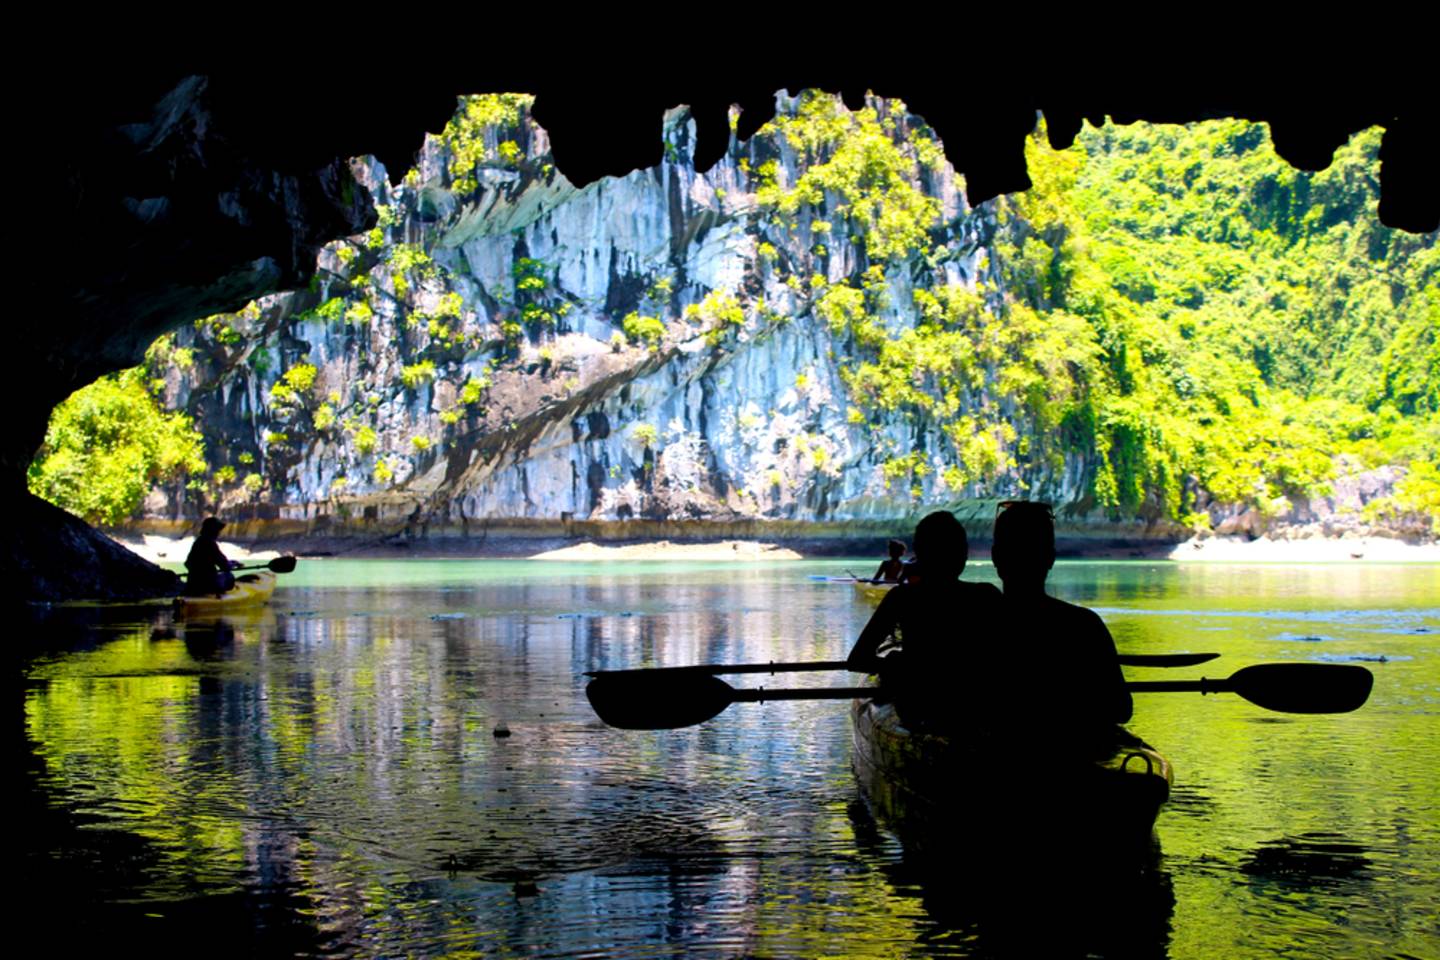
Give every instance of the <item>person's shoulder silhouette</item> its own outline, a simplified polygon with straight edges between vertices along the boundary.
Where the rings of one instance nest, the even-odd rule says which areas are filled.
[[[926,515],[915,529],[913,547],[920,573],[889,590],[849,654],[851,668],[881,673],[882,683],[891,690],[907,723],[929,723],[949,725],[955,721],[957,701],[953,694],[953,683],[972,666],[977,653],[990,641],[990,625],[1002,596],[993,585],[958,580],[968,560],[968,540],[963,525],[947,510]],[[899,651],[879,657],[882,644],[898,637]]]
[[[1001,503],[995,523],[992,558],[1004,588],[1004,601],[998,625],[1010,644],[1023,643],[1027,657],[1026,689],[1031,693],[1020,713],[1028,723],[1069,732],[1079,738],[1109,730],[1130,718],[1133,706],[1121,672],[1114,642],[1102,619],[1091,610],[1046,594],[1046,583],[1056,558],[1053,514],[1047,504],[1023,501]]]

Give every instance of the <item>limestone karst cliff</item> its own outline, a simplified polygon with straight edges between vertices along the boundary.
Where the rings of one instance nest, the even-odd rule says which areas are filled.
[[[1116,314],[1113,304],[1087,310],[1059,257],[1076,228],[1046,206],[1060,191],[1032,159],[1038,189],[971,208],[933,135],[899,103],[873,99],[858,112],[825,95],[780,96],[776,118],[701,175],[691,159],[695,126],[683,108],[666,115],[662,164],[576,189],[552,167],[545,132],[529,118],[526,96],[473,96],[402,177],[369,160],[355,163],[381,214],[378,228],[327,247],[310,290],[264,298],[239,313],[211,317],[156,345],[149,360],[170,405],[193,412],[206,431],[214,470],[208,480],[156,490],[144,509],[161,526],[215,508],[271,532],[475,534],[649,521],[648,530],[693,520],[718,531],[755,524],[896,524],[940,504],[985,521],[995,499],[1025,495],[1057,503],[1070,526],[1111,535],[1174,536],[1198,516],[1221,528],[1256,532],[1275,520],[1346,526],[1342,514],[1388,493],[1403,469],[1320,490],[1323,468],[1308,463],[1275,480],[1258,464],[1237,496],[1174,452],[1185,446],[1140,418],[1121,343],[1094,318]]]

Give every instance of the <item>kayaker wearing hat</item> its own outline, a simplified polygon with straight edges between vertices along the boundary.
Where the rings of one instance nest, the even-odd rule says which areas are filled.
[[[1121,670],[1114,641],[1101,618],[1090,610],[1046,594],[1046,581],[1056,558],[1053,514],[1048,504],[1028,501],[1005,501],[998,504],[991,558],[1003,585],[1002,632],[1013,659],[1024,661],[1023,681],[1026,695],[1009,718],[1012,725],[1069,749],[1072,756],[1112,750],[1117,726],[1131,719],[1132,701]]]
[[[974,643],[961,644],[962,639],[991,637],[990,625],[1001,604],[1001,594],[992,584],[959,581],[968,558],[968,540],[963,526],[949,511],[938,511],[923,518],[914,530],[913,551],[925,575],[919,580],[902,582],[887,593],[850,652],[847,662],[853,670],[879,673],[904,723],[910,728],[953,729],[969,724],[973,714],[973,700],[955,694],[957,678],[979,676],[973,669]],[[883,643],[898,632],[900,650],[881,658],[877,653]]]
[[[211,594],[220,595],[234,587],[235,577],[230,571],[239,564],[227,559],[220,550],[217,537],[226,524],[216,517],[212,516],[205,519],[185,561],[187,573],[186,595],[197,596]]]

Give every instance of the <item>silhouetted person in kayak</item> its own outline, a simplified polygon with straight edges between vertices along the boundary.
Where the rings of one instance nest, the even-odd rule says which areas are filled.
[[[218,543],[218,535],[226,524],[212,515],[204,520],[185,562],[187,573],[185,592],[189,596],[221,595],[233,587],[235,579],[231,570],[239,564],[229,560],[221,552]]]
[[[907,727],[945,729],[963,726],[968,720],[970,703],[956,694],[959,679],[976,675],[969,660],[976,643],[995,643],[989,625],[1001,604],[1000,592],[992,585],[958,580],[968,560],[968,540],[963,526],[950,512],[940,511],[928,515],[917,525],[912,542],[917,564],[924,572],[923,579],[901,583],[888,592],[850,652],[848,662],[853,670],[879,673]],[[880,658],[879,649],[894,634],[899,635],[899,650]]]
[[[881,562],[871,580],[879,582],[900,582],[906,566],[903,559],[907,547],[904,542],[893,538],[888,544],[888,558]]]
[[[1103,753],[1116,744],[1117,726],[1131,718],[1133,705],[1118,662],[1115,644],[1102,619],[1092,611],[1046,594],[1046,580],[1055,560],[1054,517],[1048,504],[1025,501],[1001,502],[994,527],[992,559],[1003,586],[1003,611],[997,624],[1010,660],[1024,665],[1024,672],[1014,676],[1021,686],[996,700],[1014,703],[1008,722],[1012,731],[1019,727],[1053,745],[1060,739],[1073,751]]]

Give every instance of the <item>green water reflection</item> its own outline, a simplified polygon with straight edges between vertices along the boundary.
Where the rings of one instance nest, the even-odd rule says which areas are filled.
[[[136,612],[78,622],[59,611],[40,625],[46,643],[23,659],[25,747],[37,822],[26,842],[44,884],[66,885],[97,926],[163,938],[202,929],[267,952],[516,956],[981,956],[1016,941],[909,869],[894,838],[870,820],[849,770],[849,721],[842,705],[817,701],[735,707],[712,723],[686,731],[626,734],[599,725],[582,696],[585,669],[714,661],[841,658],[869,611],[848,589],[806,579],[855,564],[571,564],[481,561],[367,562],[306,560],[262,612],[205,625]],[[1147,888],[1115,911],[1114,927],[1142,931],[1123,942],[1147,955],[1184,957],[1436,955],[1440,898],[1440,740],[1440,566],[1186,566],[1145,563],[1062,563],[1054,577],[1056,593],[1101,610],[1123,652],[1221,651],[1213,676],[1262,660],[1365,662],[1377,675],[1372,701],[1355,715],[1290,718],[1264,712],[1234,697],[1145,695],[1133,727],[1175,761],[1177,788],[1158,825],[1164,855]],[[1027,892],[1038,925],[1071,894],[1035,864]],[[849,676],[798,674],[787,685],[847,683]],[[1019,648],[1012,679],[1024,680],[1025,650]],[[1104,933],[1084,948],[1106,952]]]

